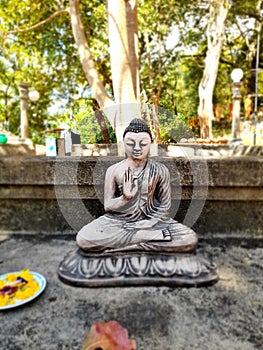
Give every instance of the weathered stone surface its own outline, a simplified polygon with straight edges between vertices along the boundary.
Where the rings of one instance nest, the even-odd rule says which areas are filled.
[[[248,145],[240,144],[236,145],[220,144],[193,143],[164,144],[158,145],[158,155],[161,157],[206,157],[245,156],[263,156],[263,150],[262,146]],[[72,156],[117,156],[117,144],[106,145],[108,144],[82,144],[80,145],[72,145]]]
[[[262,291],[263,285],[262,271],[263,267],[263,252],[262,241],[250,246],[246,240],[238,240],[235,245],[228,238],[224,241],[215,241],[212,246],[204,242],[199,243],[200,253],[213,258],[218,267],[220,279],[218,283],[209,288],[188,288],[152,287],[78,288],[64,284],[58,278],[56,272],[59,264],[66,252],[76,247],[75,242],[46,236],[41,240],[39,236],[18,237],[0,242],[0,274],[28,268],[45,276],[47,280],[47,288],[39,298],[32,302],[16,309],[1,311],[0,344],[1,350],[35,349],[42,350],[79,350],[90,327],[98,320],[108,321],[115,320],[128,330],[130,338],[136,340],[138,350],[249,350],[262,350],[263,342],[263,328],[262,319],[263,297]]]
[[[86,223],[103,214],[103,191],[105,170],[112,164],[116,163],[121,158],[115,157],[0,157],[0,232],[4,233],[9,230],[16,232],[70,232],[74,233]],[[263,235],[263,218],[262,214],[263,200],[263,157],[257,157],[241,156],[243,157],[199,158],[157,158],[158,162],[164,163],[170,171],[173,203],[172,215],[181,222],[188,220],[196,214],[197,218],[193,220],[194,228],[199,235],[216,234],[227,234],[230,230],[232,235]]]
[[[97,184],[103,184],[105,171],[111,165],[120,160],[119,157],[35,157],[0,157],[0,184],[10,184],[17,185],[21,184],[44,185],[52,184],[81,185],[89,185],[94,184],[94,175]],[[160,162],[165,164],[168,168],[170,172],[172,185],[189,186],[193,185],[228,186],[263,186],[263,179],[262,175],[263,167],[263,157],[241,157],[223,158],[195,158],[191,159],[185,158],[155,158]],[[204,176],[208,173],[208,177]]]
[[[236,236],[247,236],[262,237],[263,233],[263,217],[262,213],[263,203],[262,201],[230,200],[218,201],[211,201],[207,200],[201,214],[193,227],[202,236],[213,235],[211,236],[223,235],[227,236],[231,235]]]
[[[103,211],[103,205],[97,200],[81,200],[63,199],[58,202],[56,199],[38,199],[34,198],[28,199],[19,199],[0,199],[0,235],[9,232],[26,234],[27,233],[43,233],[47,234],[56,233],[69,233],[74,234],[82,227],[93,219],[98,215],[102,215]]]
[[[22,142],[17,141],[16,143],[12,143],[0,144],[0,156],[9,156],[7,157],[14,156],[32,156],[36,155],[36,151],[33,142],[29,143],[20,141]]]

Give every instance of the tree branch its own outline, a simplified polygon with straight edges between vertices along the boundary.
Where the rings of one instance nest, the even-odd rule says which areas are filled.
[[[250,45],[248,35],[245,34],[242,29],[239,23],[237,22],[239,21],[236,21],[236,25],[240,33],[248,48],[250,47]]]
[[[64,10],[57,11],[51,15],[51,16],[40,22],[30,27],[18,29],[16,30],[10,31],[4,34],[8,35],[11,34],[22,33],[37,29],[39,27],[49,22],[55,18],[56,17],[62,14],[67,13],[67,14],[69,13],[69,9],[62,9]]]
[[[79,0],[70,0],[70,8],[69,10],[72,30],[74,38],[78,51],[83,70],[86,78],[92,90],[93,94],[97,101],[101,109],[114,104],[112,100],[108,94],[100,78],[99,72],[97,71],[94,60],[87,42],[86,35],[83,24],[81,19],[79,7]],[[109,120],[112,125],[114,124],[113,120],[113,116],[107,116]]]

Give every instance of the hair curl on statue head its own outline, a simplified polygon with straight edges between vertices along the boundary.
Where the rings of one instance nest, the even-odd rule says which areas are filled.
[[[132,132],[137,133],[144,132],[148,133],[151,139],[151,141],[153,141],[152,136],[150,129],[142,119],[136,118],[132,120],[125,130],[123,134],[123,140],[127,132]]]

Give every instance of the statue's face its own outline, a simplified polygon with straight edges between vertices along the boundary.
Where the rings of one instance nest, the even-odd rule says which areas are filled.
[[[150,135],[146,132],[141,132],[137,133],[131,132],[127,132],[124,138],[124,144],[125,152],[128,158],[137,159],[143,159],[147,158],[150,151],[151,140]]]

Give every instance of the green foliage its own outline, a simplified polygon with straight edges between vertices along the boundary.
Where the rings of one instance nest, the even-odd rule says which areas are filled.
[[[40,100],[36,103],[29,102],[29,117],[30,121],[31,135],[36,140],[43,139],[41,134],[44,129],[44,121],[49,118],[50,108],[54,103],[56,99],[65,99],[69,100],[69,96],[77,85],[83,82],[78,76],[83,76],[80,63],[77,56],[71,31],[69,19],[67,15],[63,14],[56,17],[51,21],[32,31],[3,36],[2,39],[3,45],[0,55],[0,60],[7,64],[0,71],[0,76],[1,90],[5,92],[5,86],[9,83],[11,92],[8,100],[1,99],[0,102],[4,107],[6,111],[6,117],[9,121],[10,130],[18,134],[19,130],[20,117],[19,113],[18,83],[22,81],[27,82],[40,93]],[[55,12],[62,9],[52,1],[43,2],[39,1],[32,2],[24,1],[19,3],[12,1],[4,1],[6,6],[1,6],[0,13],[2,20],[2,28],[3,32],[19,29],[27,28],[47,18]],[[11,108],[15,104],[16,108]]]
[[[101,130],[96,119],[95,114],[91,107],[86,105],[85,101],[82,101],[82,105],[80,105],[79,111],[74,114],[75,125],[77,129],[81,136],[81,142],[83,143],[90,144],[103,143],[103,138]],[[107,127],[110,134],[111,142],[116,142],[114,133],[111,127],[108,122]]]
[[[83,142],[92,143],[102,142],[103,138],[93,111],[91,96],[77,53],[71,29],[69,15],[64,12],[34,30],[10,34],[8,32],[30,27],[48,18],[57,11],[64,10],[68,5],[68,1],[63,0],[55,2],[50,0],[44,2],[40,0],[31,1],[1,0],[0,12],[0,123],[9,122],[9,130],[19,135],[20,112],[18,90],[18,83],[25,80],[40,92],[39,102],[29,102],[30,127],[33,140],[44,143],[44,131],[47,124],[51,127],[57,127],[63,122],[72,127],[76,127],[81,134]],[[203,72],[206,49],[206,27],[208,19],[208,2],[204,0],[180,0],[160,1],[138,0],[138,13],[141,91],[145,91],[147,103],[157,103],[162,108],[170,112],[169,116],[160,112],[161,136],[165,142],[187,137],[189,120],[197,116],[198,96],[198,86]],[[232,3],[226,25],[226,39],[223,47],[214,95],[214,104],[224,105],[224,117],[227,121],[231,99],[231,83],[230,74],[233,68],[238,67],[244,69],[244,80],[243,95],[254,88],[254,79],[251,75],[251,70],[255,64],[255,54],[250,53],[247,43],[256,39],[255,24],[252,19],[262,19],[256,11],[257,0],[237,0]],[[98,0],[80,0],[80,8],[88,42],[96,65],[107,91],[112,95],[112,87],[108,41],[106,3]],[[259,93],[263,94],[263,86],[260,78]],[[243,31],[242,36],[239,29],[241,22]],[[111,129],[111,138],[114,142],[114,135]],[[263,54],[263,44],[261,44],[261,57]]]
[[[93,101],[90,99],[81,98],[77,99],[76,97],[71,107],[66,110],[61,109],[55,114],[49,117],[46,121],[46,129],[54,129],[62,127],[71,130],[75,129],[79,133],[81,137],[81,143],[92,144],[103,143],[103,137],[102,132],[97,122],[93,108]],[[112,143],[116,142],[115,134],[108,121],[106,125],[110,136],[110,139]],[[43,143],[46,135],[42,133],[42,137],[39,138],[39,143]]]
[[[193,137],[193,133],[189,127],[189,125],[186,117],[180,114],[176,115],[172,114],[174,113],[164,112],[160,111],[159,117],[160,125],[160,132],[161,138],[164,143],[174,143],[179,142],[182,138],[186,138],[188,139]]]

